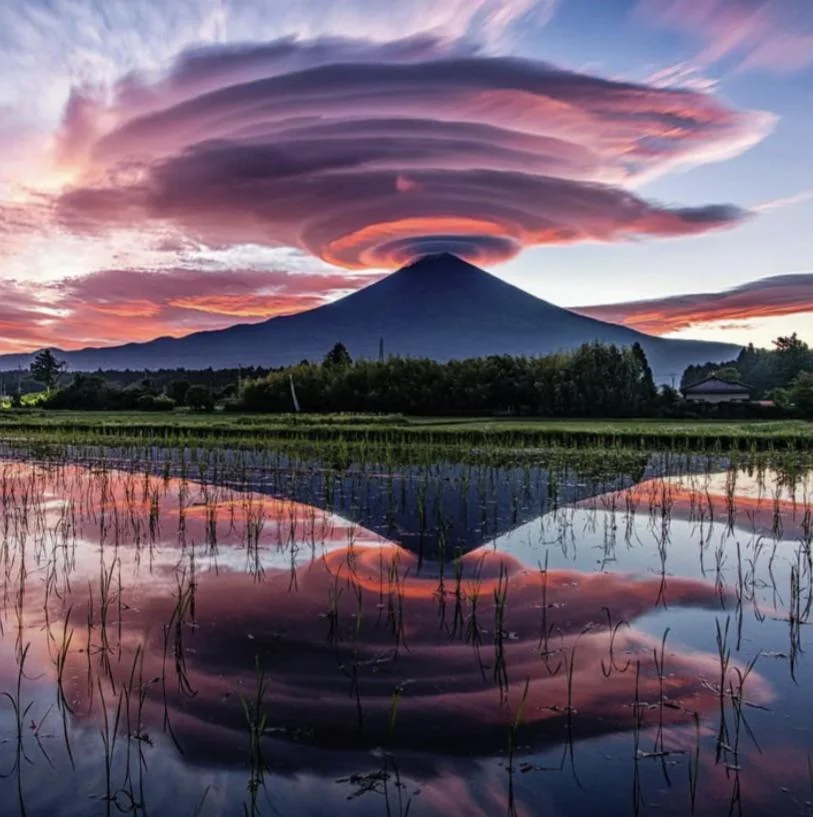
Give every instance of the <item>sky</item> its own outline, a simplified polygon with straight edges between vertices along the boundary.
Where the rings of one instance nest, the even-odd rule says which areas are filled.
[[[227,326],[308,309],[364,286],[424,253],[452,251],[547,301],[654,334],[769,346],[772,338],[794,331],[813,344],[813,3],[806,0],[398,0],[94,0],[3,0],[0,17],[0,352],[110,345]]]

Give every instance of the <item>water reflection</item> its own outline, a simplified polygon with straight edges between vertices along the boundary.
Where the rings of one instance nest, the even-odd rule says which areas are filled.
[[[813,485],[806,475],[798,480],[789,481],[773,468],[752,472],[730,469],[725,471],[664,477],[645,480],[622,491],[613,491],[573,503],[573,507],[640,513],[644,512],[662,519],[684,519],[702,526],[722,522],[728,527],[763,536],[803,538],[809,543],[813,532]]]
[[[758,486],[725,475],[653,480],[542,516],[534,543],[527,526],[447,562],[422,563],[413,551],[312,505],[185,480],[74,466],[47,467],[16,463],[0,472],[4,578],[0,688],[9,692],[0,724],[12,772],[0,788],[0,802],[29,804],[49,766],[78,768],[92,782],[99,809],[177,813],[164,775],[194,779],[194,770],[230,769],[214,800],[201,799],[201,813],[276,812],[304,776],[319,778],[318,794],[299,792],[296,809],[318,814],[379,806],[365,794],[384,796],[387,808],[448,814],[452,795],[461,813],[530,812],[543,795],[564,814],[577,814],[605,800],[606,813],[627,814],[647,806],[641,780],[661,773],[670,786],[669,766],[682,763],[679,796],[660,810],[731,806],[731,775],[747,762],[761,762],[752,750],[748,713],[773,704],[777,683],[741,651],[744,587],[690,571],[652,570],[633,559],[595,560],[595,551],[630,523],[634,541],[647,556],[663,550],[664,538],[651,548],[644,539],[681,523],[724,526],[730,532],[744,520],[756,534],[763,530],[763,508],[751,497]],[[774,532],[777,506],[783,527],[806,503],[772,493],[766,499]],[[765,624],[793,624],[781,600],[758,608]],[[699,616],[718,638],[716,646],[683,627],[682,621]],[[595,766],[609,752],[635,762],[623,781],[613,775],[619,759]],[[193,813],[200,790],[186,799],[183,813]],[[797,762],[781,767],[798,784]],[[568,542],[578,542],[588,560],[568,550]],[[568,770],[553,786],[546,774]],[[49,813],[72,813],[48,801]]]

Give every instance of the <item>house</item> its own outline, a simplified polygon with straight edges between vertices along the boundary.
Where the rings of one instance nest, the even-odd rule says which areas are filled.
[[[692,401],[715,404],[737,402],[748,402],[751,398],[751,390],[747,385],[713,375],[683,388],[682,393],[685,399]]]

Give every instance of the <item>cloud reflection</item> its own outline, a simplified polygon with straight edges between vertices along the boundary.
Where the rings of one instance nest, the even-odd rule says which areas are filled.
[[[184,762],[219,768],[243,767],[247,761],[247,717],[241,701],[252,702],[263,687],[264,761],[278,775],[350,776],[371,765],[370,748],[395,753],[404,774],[421,780],[427,803],[440,812],[447,811],[450,791],[457,791],[464,813],[485,816],[505,800],[504,779],[488,761],[506,752],[513,722],[518,755],[563,751],[584,738],[635,733],[637,711],[641,730],[663,724],[668,744],[682,745],[683,726],[719,711],[719,660],[668,638],[664,657],[661,642],[635,623],[661,606],[664,578],[557,568],[545,571],[486,545],[441,568],[426,562],[419,573],[417,556],[402,546],[307,503],[172,478],[158,478],[106,468],[12,464],[0,470],[6,497],[25,497],[25,502],[3,502],[5,530],[26,536],[28,553],[44,567],[28,570],[6,599],[6,635],[19,631],[31,645],[27,672],[52,695],[56,680],[55,656],[69,609],[72,639],[64,667],[62,689],[75,729],[103,727],[102,706],[119,710],[130,740],[183,753]],[[667,577],[669,607],[720,609],[720,589],[706,581]],[[772,696],[768,683],[755,671],[748,679],[748,700],[759,704]],[[0,667],[0,689],[13,689],[17,668],[12,660]],[[741,667],[732,661],[730,679]]]

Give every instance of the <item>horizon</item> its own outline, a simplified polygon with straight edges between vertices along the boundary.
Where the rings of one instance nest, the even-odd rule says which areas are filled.
[[[426,0],[406,0],[394,14],[364,0],[326,6],[321,0],[270,10],[257,0],[192,0],[172,14],[157,0],[111,0],[102,16],[91,1],[69,4],[11,0],[0,9],[0,66],[5,76],[0,137],[0,256],[3,266],[0,354],[105,347],[180,336],[307,311],[352,293],[420,257],[449,252],[552,304],[653,335],[768,347],[774,337],[794,331],[813,344],[813,263],[806,227],[813,213],[813,161],[808,152],[813,116],[805,102],[813,85],[813,6],[794,0],[613,0],[597,7],[586,0],[456,0],[441,8]]]

